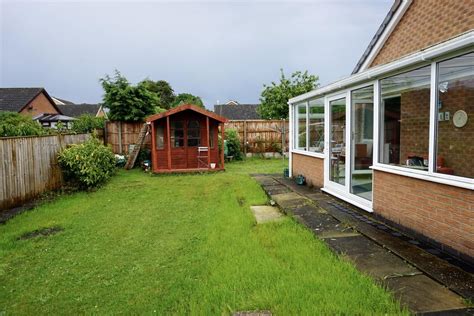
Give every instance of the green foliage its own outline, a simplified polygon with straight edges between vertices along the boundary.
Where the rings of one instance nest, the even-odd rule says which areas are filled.
[[[310,75],[309,76],[308,71],[303,72],[299,71],[293,73],[288,79],[281,68],[281,75],[279,83],[272,82],[270,85],[264,85],[264,90],[262,91],[260,100],[261,104],[258,111],[262,118],[267,119],[281,119],[288,118],[288,100],[291,98],[310,91],[318,87],[318,76]]]
[[[81,188],[89,188],[96,187],[103,183],[112,176],[115,170],[115,157],[111,149],[101,144],[99,140],[95,138],[92,138],[81,144],[75,144],[70,146],[59,153],[58,160],[67,181],[71,182]]]
[[[171,107],[175,107],[184,104],[192,104],[204,108],[204,106],[203,102],[199,96],[195,96],[191,94],[187,93],[181,93],[176,96],[176,97]]]
[[[229,156],[233,156],[235,160],[241,160],[243,159],[243,155],[241,151],[241,146],[240,139],[238,133],[235,129],[226,129],[225,132],[225,138],[226,144],[228,151],[227,155]]]
[[[77,133],[89,133],[95,130],[95,129],[99,129],[104,128],[105,120],[105,118],[101,117],[97,117],[90,114],[84,114],[80,116],[79,116],[77,120],[73,121],[72,126],[72,131],[76,132]]]
[[[14,112],[0,111],[0,137],[28,136],[36,136],[47,135],[49,132],[40,125],[37,121],[33,121],[31,117],[26,115],[22,115],[18,113]]]
[[[171,86],[168,82],[163,80],[155,81],[148,79],[142,80],[142,83],[146,89],[156,94],[159,98],[158,107],[162,109],[171,109],[172,105],[175,100],[175,96],[174,91]]]
[[[125,77],[121,75],[119,71],[116,70],[113,78],[108,75],[101,79],[100,81],[105,92],[103,99],[104,105],[110,109],[109,116],[110,120],[127,121],[143,121],[144,118],[159,111],[160,111],[159,104],[160,100],[156,93],[151,92],[146,88],[146,84],[142,82],[134,86],[129,83]]]

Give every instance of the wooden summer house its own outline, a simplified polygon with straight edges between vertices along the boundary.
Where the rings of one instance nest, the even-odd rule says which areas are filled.
[[[224,124],[227,119],[197,106],[189,104],[185,104],[169,110],[165,112],[153,115],[147,118],[147,123],[151,125],[152,145],[152,170],[156,173],[179,172],[206,171],[215,171],[224,169],[224,151],[219,149],[218,140],[219,126],[223,140],[224,138]]]

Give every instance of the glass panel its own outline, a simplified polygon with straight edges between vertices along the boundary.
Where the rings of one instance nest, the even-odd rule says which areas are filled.
[[[366,199],[372,200],[372,171],[369,167],[372,165],[373,151],[373,101],[374,95],[373,86],[368,87],[352,91],[351,96],[352,103],[351,108],[352,122],[352,154],[351,185],[351,193]]]
[[[209,140],[210,148],[214,148],[214,128],[213,130],[212,126],[210,126],[209,137],[210,139]]]
[[[394,165],[421,170],[428,170],[430,105],[430,65],[422,68],[384,79],[380,81],[381,89],[381,98],[382,112],[381,127],[380,162],[386,164]]]
[[[438,79],[438,104],[437,143],[436,172],[471,178],[474,178],[474,62],[474,53],[470,53],[465,55],[441,62],[438,65],[439,74]]]
[[[346,98],[341,98],[343,99],[335,100],[330,102],[331,120],[330,161],[330,180],[340,184],[345,185],[345,167],[346,145],[345,133],[346,123]]]
[[[179,121],[175,121],[171,122],[171,143],[175,149],[176,148],[183,147],[184,145],[184,135],[183,122]]]
[[[309,151],[323,153],[324,149],[324,98],[317,98],[309,101]]]
[[[297,131],[296,136],[295,145],[296,143],[296,149],[305,150],[306,150],[306,103],[301,104],[297,105],[296,110],[296,119],[295,121],[297,125],[295,129]]]
[[[198,121],[190,121],[188,122],[187,133],[187,146],[190,147],[200,146],[200,126]]]
[[[157,126],[156,129],[156,145],[157,149],[163,149],[164,147],[164,127],[162,126]]]

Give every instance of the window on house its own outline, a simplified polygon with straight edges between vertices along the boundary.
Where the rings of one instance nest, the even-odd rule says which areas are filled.
[[[200,146],[200,126],[198,121],[188,121],[187,132],[187,146],[189,147],[193,147]]]
[[[295,136],[295,149],[304,150],[306,150],[306,103],[304,103],[296,105],[295,109],[296,109],[295,114],[296,118],[295,123],[296,121]]]
[[[171,142],[174,148],[184,147],[184,125],[182,121],[174,121],[172,122],[171,123]]]
[[[436,172],[471,178],[474,178],[474,61],[474,52],[438,63],[437,116],[437,134],[436,147],[437,151],[436,164]]]
[[[400,74],[380,80],[381,98],[381,122],[380,163],[393,165],[422,170],[428,170],[429,150],[430,97],[430,66],[421,68]]]
[[[309,143],[308,147],[309,151],[323,153],[324,149],[324,98],[318,98],[309,101]]]
[[[163,149],[164,147],[164,127],[162,126],[157,126],[156,129],[156,148],[159,149]]]

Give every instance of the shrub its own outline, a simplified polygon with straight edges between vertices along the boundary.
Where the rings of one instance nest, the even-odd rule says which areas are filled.
[[[81,188],[89,188],[96,187],[103,183],[112,176],[115,170],[115,157],[111,149],[101,144],[99,140],[95,138],[92,138],[81,144],[75,144],[70,146],[59,153],[58,160],[67,181]]]
[[[22,115],[16,112],[0,111],[0,137],[25,136],[34,136],[47,135],[48,131],[41,126],[37,121],[33,121],[31,117],[26,115]]]
[[[235,129],[229,129],[225,130],[225,138],[227,146],[228,151],[227,155],[229,156],[233,156],[235,160],[242,160],[243,156],[242,152],[241,151],[241,147],[239,135]]]
[[[96,129],[99,129],[104,128],[104,124],[105,120],[103,117],[96,117],[90,114],[84,114],[80,116],[79,116],[77,120],[73,121],[72,128],[73,131],[77,133],[89,133]]]

